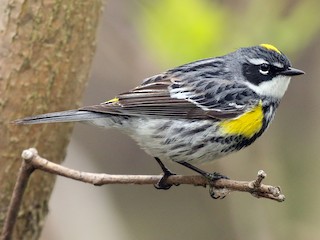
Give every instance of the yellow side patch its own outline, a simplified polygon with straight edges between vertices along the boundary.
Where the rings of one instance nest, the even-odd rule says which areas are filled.
[[[280,54],[282,53],[274,46],[270,44],[260,44],[260,46],[266,48],[266,49],[274,51]]]
[[[250,138],[261,130],[263,123],[263,116],[262,102],[260,101],[259,105],[254,108],[250,111],[245,113],[234,119],[229,120],[225,120],[223,121],[219,124],[222,130],[225,134],[236,135],[241,135],[245,137]]]
[[[106,103],[114,103],[119,101],[119,98],[116,97],[112,99],[105,102]]]

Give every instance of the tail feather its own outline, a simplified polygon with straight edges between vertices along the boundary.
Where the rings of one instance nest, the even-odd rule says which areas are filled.
[[[100,118],[106,118],[106,114],[87,111],[79,110],[67,110],[69,111],[56,112],[32,116],[21,119],[19,119],[12,122],[15,124],[37,124],[45,123],[66,122],[87,121],[88,121]]]

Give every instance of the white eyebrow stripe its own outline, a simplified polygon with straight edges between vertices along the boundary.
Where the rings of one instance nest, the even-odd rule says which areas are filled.
[[[248,59],[249,62],[255,65],[259,65],[264,64],[264,63],[269,64],[267,61],[261,58],[251,58],[253,59]]]
[[[281,63],[277,62],[273,62],[272,65],[279,68],[284,68],[284,65]]]

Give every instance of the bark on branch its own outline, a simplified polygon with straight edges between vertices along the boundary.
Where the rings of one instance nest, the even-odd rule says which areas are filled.
[[[101,173],[94,173],[84,172],[68,168],[50,161],[39,156],[37,150],[33,148],[23,151],[22,156],[23,160],[28,164],[32,165],[34,169],[39,169],[53,174],[62,176],[98,186],[109,184],[136,184],[140,185],[149,184],[156,184],[162,177],[162,175],[116,175]],[[215,198],[222,198],[230,192],[235,191],[247,192],[258,198],[266,198],[280,202],[284,201],[285,197],[281,192],[280,187],[267,185],[262,184],[262,180],[266,177],[266,173],[262,170],[260,170],[257,175],[256,179],[252,181],[240,181],[228,179],[222,179],[209,183],[207,179],[199,175],[189,176],[175,175],[168,177],[168,184],[172,184],[176,186],[184,184],[188,184],[205,187],[209,184],[211,196]]]
[[[136,184],[140,185],[147,184],[156,184],[161,179],[162,175],[116,175],[101,173],[92,173],[75,170],[54,163],[39,156],[36,149],[32,148],[24,151],[23,150],[22,157],[25,162],[31,165],[36,169],[40,169],[47,172],[91,184],[98,186],[109,184]],[[260,197],[275,200],[281,202],[285,200],[285,196],[281,192],[279,186],[262,185],[262,180],[266,177],[266,173],[262,170],[260,170],[257,175],[256,179],[252,181],[240,181],[228,179],[222,179],[209,183],[207,179],[199,175],[189,176],[175,175],[168,177],[168,183],[178,186],[178,185],[187,184],[204,187],[208,185],[212,188],[212,190],[226,192],[238,191],[251,193],[254,196],[260,198]]]

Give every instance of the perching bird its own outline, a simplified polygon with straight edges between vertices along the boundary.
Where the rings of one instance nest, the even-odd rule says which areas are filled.
[[[163,189],[167,189],[171,186],[166,183],[166,179],[173,174],[163,165],[162,160],[170,160],[181,164],[198,172],[211,180],[218,179],[225,176],[216,173],[210,174],[194,166],[193,164],[208,162],[241,149],[251,144],[266,130],[274,116],[277,108],[290,82],[291,77],[305,73],[292,67],[287,57],[275,47],[269,44],[262,44],[258,46],[239,49],[224,56],[206,59],[197,61],[177,67],[144,80],[141,85],[127,92],[121,94],[109,101],[97,105],[89,106],[74,110],[50,113],[25,118],[15,121],[16,124],[33,124],[59,122],[87,122],[107,128],[117,128],[132,137],[145,151],[156,159],[164,172],[164,175],[156,187]]]

